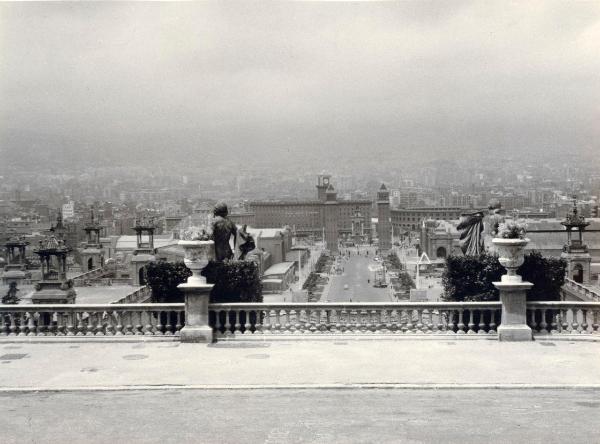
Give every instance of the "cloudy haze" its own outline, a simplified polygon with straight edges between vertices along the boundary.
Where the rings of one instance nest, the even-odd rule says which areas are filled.
[[[122,160],[144,152],[154,157],[237,151],[268,156],[294,152],[367,153],[374,149],[399,153],[433,152],[442,157],[461,152],[486,154],[527,149],[537,153],[571,150],[577,154],[600,153],[600,3],[547,2],[323,3],[5,3],[0,6],[0,101],[3,156],[10,161],[22,150],[39,149],[64,155],[88,153]]]

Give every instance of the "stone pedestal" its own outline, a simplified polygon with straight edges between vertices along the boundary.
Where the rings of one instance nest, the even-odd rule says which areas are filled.
[[[532,283],[521,281],[520,276],[516,276],[520,279],[509,279],[507,275],[504,275],[501,282],[493,282],[494,286],[500,290],[500,300],[502,304],[502,317],[501,324],[497,330],[500,341],[532,341],[532,329],[527,325],[526,310],[526,291],[532,287]]]
[[[203,283],[185,283],[178,286],[178,288],[185,293],[185,325],[180,332],[180,337],[182,342],[200,343],[211,343],[213,340],[213,330],[209,325],[209,312],[208,308],[210,293],[214,285]]]

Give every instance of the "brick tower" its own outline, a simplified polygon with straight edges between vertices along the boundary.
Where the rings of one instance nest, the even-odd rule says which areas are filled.
[[[377,231],[379,242],[379,250],[387,250],[391,249],[391,234],[390,213],[389,192],[384,184],[382,184],[377,194],[377,200],[378,218]]]
[[[325,202],[326,200],[327,191],[330,184],[330,180],[331,176],[327,174],[322,174],[318,176],[318,181],[316,186],[317,188],[317,199],[320,201]]]

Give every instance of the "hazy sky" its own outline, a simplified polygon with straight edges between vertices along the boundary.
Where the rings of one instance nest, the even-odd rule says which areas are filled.
[[[10,157],[18,150],[34,147],[67,152],[152,153],[160,155],[198,155],[209,150],[274,154],[300,150],[342,152],[379,150],[448,153],[476,150],[484,154],[527,149],[537,152],[571,149],[576,153],[600,152],[600,2],[472,2],[443,1],[394,3],[108,3],[4,3],[0,5],[0,105],[3,155]]]

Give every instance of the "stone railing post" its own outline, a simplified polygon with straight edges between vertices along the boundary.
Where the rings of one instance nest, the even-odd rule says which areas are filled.
[[[184,263],[191,270],[192,274],[185,283],[178,285],[178,288],[185,294],[185,325],[180,332],[180,337],[182,342],[202,343],[211,343],[213,339],[213,331],[209,324],[209,311],[208,309],[210,294],[214,284],[208,284],[205,277],[201,275],[201,271],[208,264],[214,253],[214,241],[190,240],[192,241],[181,240],[178,244],[185,250]]]
[[[214,285],[203,283],[184,283],[177,286],[185,294],[185,325],[180,332],[181,342],[204,343],[211,343],[213,340],[213,330],[209,325],[209,301],[210,293]]]
[[[493,282],[494,286],[500,291],[500,300],[502,304],[502,310],[501,325],[497,328],[498,336],[500,341],[532,341],[532,329],[527,325],[526,310],[526,291],[533,287],[533,283],[523,281],[514,283],[506,282]]]
[[[516,273],[517,269],[524,263],[524,248],[530,240],[518,238],[494,238],[492,242],[498,251],[500,264],[506,268],[507,274],[503,275],[500,282],[493,282],[494,286],[499,290],[502,309],[501,325],[497,329],[499,340],[504,341],[531,341],[533,337],[531,328],[527,324],[526,291],[533,287],[533,284],[522,280],[521,276]]]

